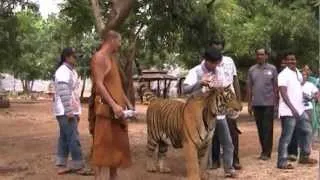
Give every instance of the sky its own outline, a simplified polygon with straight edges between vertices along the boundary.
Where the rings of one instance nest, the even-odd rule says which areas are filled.
[[[60,2],[61,4],[63,0],[33,0],[31,1],[37,2],[40,6],[40,11],[41,15],[45,18],[47,18],[49,14],[54,13],[58,13],[59,11],[58,3],[59,4]]]

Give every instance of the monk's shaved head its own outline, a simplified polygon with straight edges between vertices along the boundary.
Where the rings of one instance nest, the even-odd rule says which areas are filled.
[[[120,33],[117,32],[112,30],[110,30],[104,33],[104,39],[103,37],[104,41],[109,41],[115,39],[121,39],[121,37]]]

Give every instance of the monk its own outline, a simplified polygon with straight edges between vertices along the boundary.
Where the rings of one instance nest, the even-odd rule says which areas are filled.
[[[114,31],[107,31],[104,36],[103,42],[100,49],[95,53],[91,61],[91,76],[93,84],[94,102],[94,114],[95,118],[93,126],[93,142],[91,159],[92,161],[92,165],[96,167],[95,176],[95,180],[115,180],[117,177],[117,168],[121,167],[125,168],[130,166],[131,160],[129,145],[128,131],[127,122],[124,118],[123,110],[127,109],[134,109],[124,92],[121,81],[120,74],[115,56],[121,45],[121,35]]]

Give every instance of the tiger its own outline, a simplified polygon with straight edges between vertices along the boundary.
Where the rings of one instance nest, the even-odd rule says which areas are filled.
[[[241,111],[241,104],[237,99],[230,86],[223,88],[210,89],[209,91],[200,95],[192,95],[185,101],[178,100],[157,98],[146,86],[141,86],[141,90],[149,104],[146,114],[147,132],[147,151],[146,153],[148,158],[147,165],[147,171],[152,172],[169,173],[172,171],[165,164],[165,159],[170,141],[173,148],[183,148],[187,164],[187,172],[189,180],[200,180],[200,177],[204,177],[208,176],[205,171],[208,161],[208,148],[211,143],[215,125],[215,119],[217,115],[223,115],[233,111]]]

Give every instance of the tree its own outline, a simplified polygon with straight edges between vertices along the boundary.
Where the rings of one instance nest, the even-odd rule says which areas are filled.
[[[42,46],[43,39],[45,36],[43,29],[44,22],[39,14],[31,10],[25,10],[17,13],[18,23],[18,30],[17,41],[19,42],[20,54],[17,58],[17,61],[13,63],[14,67],[12,70],[16,76],[22,80],[23,88],[25,92],[29,92],[32,88],[34,79],[43,78],[45,71],[49,70],[44,67],[47,63],[44,58],[43,53],[43,48],[46,46]]]
[[[100,5],[101,1],[95,0],[91,0],[91,4],[93,12],[95,18],[95,22],[96,28],[101,37],[106,32],[110,30],[118,30],[120,26],[129,15],[130,12],[135,1],[133,0],[111,0],[111,3],[108,4],[110,8],[110,14],[103,13]],[[129,99],[134,106],[135,104],[135,100],[132,75],[133,77],[133,61],[135,57],[136,52],[136,48],[137,34],[139,34],[143,26],[141,24],[140,29],[136,29],[136,24],[131,24],[129,32],[129,40],[126,53],[124,51],[124,58],[121,59],[125,61],[123,62],[121,68],[121,74],[124,88]],[[107,19],[103,22],[103,19]]]
[[[0,71],[9,71],[12,66],[11,63],[16,60],[19,54],[19,44],[16,39],[17,37],[17,31],[18,21],[16,15],[13,11],[18,7],[19,7],[23,10],[24,9],[30,9],[37,10],[38,6],[35,4],[26,0],[2,0],[0,3],[0,48]]]

